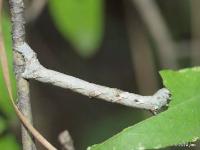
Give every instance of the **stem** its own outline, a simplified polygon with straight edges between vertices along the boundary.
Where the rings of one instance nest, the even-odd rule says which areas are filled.
[[[19,108],[23,114],[31,124],[32,122],[31,104],[30,101],[29,84],[27,80],[26,80],[21,76],[24,68],[25,63],[22,55],[15,51],[15,47],[22,44],[25,40],[25,34],[24,23],[25,23],[23,14],[24,10],[24,5],[23,0],[9,0],[11,14],[12,24],[12,37],[13,41],[14,57],[14,65],[17,83],[18,99]],[[26,128],[22,125],[22,138],[23,150],[35,150],[36,148],[34,141],[32,137]]]

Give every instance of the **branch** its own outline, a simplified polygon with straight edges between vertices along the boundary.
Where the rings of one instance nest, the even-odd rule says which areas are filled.
[[[104,100],[110,102],[117,103],[128,106],[133,107],[145,109],[154,111],[159,109],[163,106],[167,104],[167,100],[169,99],[169,92],[168,90],[164,88],[155,93],[153,96],[143,96],[127,92],[113,88],[111,88],[99,85],[92,83],[61,73],[48,69],[42,66],[39,62],[34,51],[30,48],[28,44],[24,43],[14,48],[23,55],[26,63],[24,72],[23,72],[22,76],[27,79],[33,79],[37,80],[41,82],[53,84],[53,85],[72,90],[73,91],[89,97],[92,98],[96,98]]]
[[[18,89],[17,88],[18,93],[19,107],[24,116],[27,118],[30,123],[32,123],[32,119],[31,106],[29,91],[29,84],[26,80],[21,77],[22,69],[24,62],[23,57],[18,53],[14,52],[14,66],[16,74],[17,85]],[[19,45],[25,41],[24,19],[23,15],[24,5],[22,0],[9,0],[11,14],[12,20],[12,30],[13,36],[12,34],[13,42],[13,46]],[[22,128],[22,139],[23,149],[26,150],[34,150],[37,148],[36,147],[31,135],[29,135],[29,133],[23,125]]]

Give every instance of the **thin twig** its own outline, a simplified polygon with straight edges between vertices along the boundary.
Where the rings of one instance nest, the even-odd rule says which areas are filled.
[[[63,150],[75,150],[72,138],[68,131],[66,130],[61,133],[59,135],[58,139],[63,148]]]
[[[32,118],[31,105],[29,91],[29,83],[24,79],[21,76],[22,71],[24,63],[23,57],[18,53],[14,52],[14,65],[16,76],[17,84],[18,90],[17,88],[18,94],[18,100],[19,107],[21,111],[28,120],[31,124],[32,122]],[[24,5],[22,0],[9,0],[10,7],[12,19],[12,30],[13,36],[12,34],[13,42],[13,47],[19,45],[25,41],[24,19],[23,15]],[[22,126],[22,139],[23,149],[26,150],[35,150],[36,148],[34,141],[33,141],[32,137],[24,126]]]
[[[157,92],[152,96],[143,96],[132,93],[127,92],[113,88],[111,88],[99,85],[82,80],[72,76],[61,73],[48,69],[47,69],[40,64],[36,56],[35,52],[31,49],[27,43],[23,43],[25,44],[19,45],[18,47],[14,48],[23,55],[25,59],[26,63],[25,69],[23,73],[23,77],[29,79],[33,79],[37,80],[41,82],[53,84],[53,85],[72,90],[73,91],[89,97],[92,98],[92,97],[108,101],[109,102],[117,103],[131,107],[146,109],[154,111],[161,108],[163,106],[167,104],[167,101],[169,97],[169,91],[165,88],[160,90]]]
[[[131,0],[136,7],[147,27],[158,48],[158,55],[161,63],[161,67],[165,68],[169,68],[174,69],[178,68],[176,52],[176,47],[175,42],[174,42],[169,30],[164,19],[163,18],[159,9],[159,8],[156,3],[155,0]]]

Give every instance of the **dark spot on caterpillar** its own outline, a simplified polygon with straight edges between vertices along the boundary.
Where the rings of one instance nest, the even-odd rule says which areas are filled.
[[[140,101],[136,99],[133,101],[138,102]]]

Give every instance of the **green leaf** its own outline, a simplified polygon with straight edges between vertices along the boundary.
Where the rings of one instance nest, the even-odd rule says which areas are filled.
[[[16,140],[14,136],[10,135],[7,135],[0,138],[0,148],[3,150],[20,150],[20,147]]]
[[[5,130],[7,127],[6,121],[1,117],[0,118],[0,134],[2,134]]]
[[[84,130],[82,134],[83,135],[79,140],[79,142],[83,143],[80,148],[78,146],[77,149],[83,148],[81,149],[84,149],[89,145],[90,145],[93,143],[98,142],[104,140],[109,137],[116,134],[128,125],[130,125],[140,121],[146,117],[148,117],[142,113],[141,112],[141,111],[133,109],[126,107],[128,108],[122,109],[118,109],[118,111],[116,112],[104,115],[102,113],[102,117],[95,120],[95,122],[88,122],[86,126],[87,126]]]
[[[164,85],[169,89],[172,95],[173,100],[171,101],[169,105],[172,107],[182,103],[188,100],[192,97],[199,96],[198,94],[200,91],[200,71],[199,67],[193,67],[195,68],[187,69],[183,69],[179,71],[178,72],[169,70],[165,71],[161,71],[161,77],[162,75]],[[186,86],[188,87],[184,87],[184,85]]]
[[[6,50],[7,58],[9,67],[10,75],[10,79],[12,83],[13,89],[13,93],[15,99],[16,97],[16,83],[13,71],[13,64],[12,57],[13,59],[12,52],[12,47],[11,30],[11,24],[9,20],[7,15],[4,14],[2,20],[2,27],[4,42]],[[0,109],[4,111],[8,117],[12,117],[15,116],[14,110],[13,109],[9,101],[9,97],[7,89],[4,81],[2,69],[1,64],[0,67]]]
[[[157,149],[169,146],[174,146],[180,144],[184,144],[188,142],[193,142],[199,139],[200,135],[200,116],[199,118],[200,110],[199,108],[200,104],[200,68],[193,68],[191,69],[185,69],[177,72],[175,71],[162,71],[161,74],[163,78],[165,86],[171,91],[172,95],[172,101],[168,110],[162,113],[157,116],[152,117],[146,120],[124,130],[120,133],[116,135],[104,142],[93,146],[87,149],[94,150],[108,150],[106,149],[123,150],[153,149]]]
[[[84,57],[90,57],[96,53],[101,43],[102,38],[103,18],[103,1],[101,0],[50,0],[49,3],[50,12],[52,16],[56,26],[63,36],[70,41],[80,55]]]

